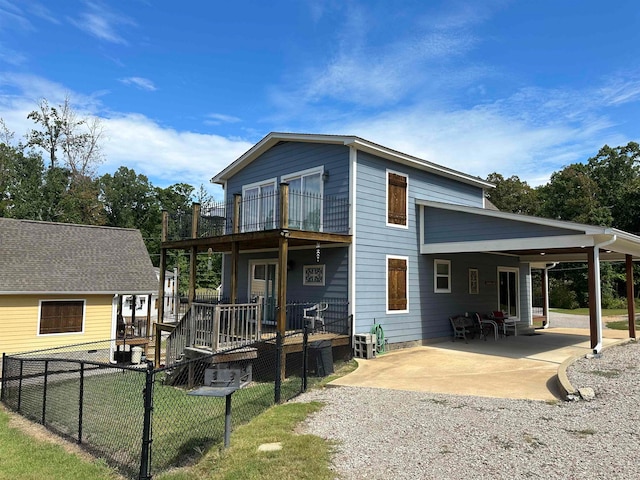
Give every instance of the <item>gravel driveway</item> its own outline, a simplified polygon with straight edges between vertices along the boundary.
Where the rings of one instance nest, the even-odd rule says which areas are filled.
[[[336,387],[309,391],[295,401],[321,401],[326,406],[301,425],[301,431],[337,441],[334,459],[336,478],[351,479],[510,479],[522,478],[545,479],[628,479],[640,477],[640,467],[636,457],[640,450],[638,401],[640,397],[640,345],[633,343],[606,349],[600,359],[581,359],[568,370],[569,379],[575,387],[593,387],[597,397],[591,401],[546,403],[537,401],[498,399],[352,387]]]

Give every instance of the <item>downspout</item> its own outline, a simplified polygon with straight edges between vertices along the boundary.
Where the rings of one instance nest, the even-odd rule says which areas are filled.
[[[109,352],[109,359],[110,363],[115,363],[114,353],[117,348],[116,342],[117,332],[117,317],[118,311],[119,294],[114,294],[112,301],[112,317],[110,337],[111,337]]]
[[[549,273],[548,275],[549,270],[557,266],[558,262],[554,262],[544,268],[545,272],[545,286],[544,284],[545,292],[545,304],[544,309],[547,313],[546,322],[543,328],[548,330],[550,322],[550,315],[549,292]]]
[[[595,291],[596,295],[595,304],[596,302],[596,321],[597,343],[593,350],[593,354],[599,354],[602,348],[602,330],[601,297],[600,265],[599,254],[599,249],[604,246],[610,245],[616,241],[617,235],[614,234],[609,240],[594,245],[593,253],[594,255],[594,274],[596,282],[597,282]]]

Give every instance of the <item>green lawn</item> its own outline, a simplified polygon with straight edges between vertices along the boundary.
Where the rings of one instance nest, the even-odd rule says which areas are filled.
[[[60,445],[37,439],[17,429],[9,426],[10,415],[0,406],[0,479],[11,479],[34,480],[46,479],[57,480],[83,480],[87,479],[106,480],[120,478],[100,460],[88,461],[75,454],[69,453]]]
[[[266,479],[311,478],[333,478],[328,469],[331,446],[319,438],[294,435],[295,426],[311,412],[321,407],[317,404],[287,404],[273,407],[273,383],[258,383],[234,393],[232,400],[233,433],[229,450],[222,450],[224,419],[224,399],[191,396],[181,389],[162,385],[156,382],[154,400],[152,464],[154,475],[172,465],[191,465],[161,477],[175,480],[190,478]],[[100,457],[115,450],[116,460],[132,467],[137,464],[141,443],[141,424],[142,414],[140,374],[125,371],[112,375],[97,375],[85,379],[85,394],[88,401],[84,411],[83,441],[89,440]],[[68,435],[77,434],[77,389],[72,382],[49,383],[47,393],[50,403],[47,407],[48,424]],[[57,472],[34,475],[7,475],[0,465],[0,478],[112,478],[113,474],[103,465],[87,464],[93,468],[103,467],[104,473],[85,474],[86,463],[60,449],[61,458],[69,457],[80,465],[71,462],[66,476],[58,476]],[[22,405],[34,412],[32,417],[37,420],[42,409],[37,399],[42,398],[41,387],[23,387]],[[323,379],[309,377],[309,388],[320,387],[333,379],[355,369],[357,364],[353,360],[338,368],[335,375]],[[29,462],[20,461],[20,446],[6,450],[0,442],[0,464],[5,464],[5,452],[12,457],[8,465],[19,464],[28,472]],[[300,388],[300,378],[292,377],[283,383],[282,399],[291,398]],[[284,447],[281,451],[255,455],[259,443],[282,441]],[[5,421],[0,423],[0,438],[12,438]],[[104,402],[109,403],[118,414],[105,418]],[[41,445],[37,444],[29,449],[33,455],[40,455]],[[40,472],[40,466],[36,465],[33,472]],[[52,469],[60,460],[47,467]],[[51,446],[43,444],[43,451]]]

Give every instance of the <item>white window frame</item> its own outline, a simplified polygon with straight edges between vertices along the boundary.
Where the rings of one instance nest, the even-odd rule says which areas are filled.
[[[258,188],[259,189],[258,198],[262,198],[262,188],[265,187],[272,186],[274,190],[273,201],[273,209],[274,213],[273,224],[268,229],[276,229],[277,207],[276,197],[277,191],[277,177],[266,179],[266,180],[245,185],[242,188],[242,194],[243,202],[247,196],[246,191]],[[257,225],[248,225],[246,221],[246,204],[243,203],[242,212],[242,219],[241,230],[242,232],[257,231],[263,230],[263,228],[257,228]],[[260,217],[263,212],[259,212]],[[266,225],[265,221],[262,225]],[[248,229],[249,226],[252,229]]]
[[[324,200],[324,182],[323,178],[324,172],[324,165],[319,167],[315,167],[296,172],[282,176],[280,180],[284,183],[288,183],[299,178],[301,179],[307,176],[320,175],[320,198]],[[320,206],[320,219],[319,232],[323,232],[323,201],[321,201]],[[301,226],[303,220],[299,219]],[[290,198],[290,210],[291,208],[291,196]]]
[[[409,256],[390,255],[386,255],[385,260],[385,299],[386,313],[391,315],[396,314],[404,314],[409,313],[410,298],[409,291],[410,293],[409,274]],[[403,310],[389,310],[389,280],[388,276],[389,272],[389,259],[395,259],[404,260],[406,265],[406,302],[407,308]]]
[[[408,229],[409,227],[409,175],[403,172],[398,171],[389,169],[386,169],[385,182],[385,188],[386,192],[385,197],[385,220],[386,226],[395,228]],[[403,176],[406,180],[405,216],[406,220],[406,225],[402,225],[391,223],[389,221],[389,174],[393,174]]]
[[[38,318],[36,334],[39,337],[64,336],[69,335],[81,335],[85,333],[86,310],[87,305],[86,303],[86,299],[71,298],[69,299],[40,299],[38,307]],[[40,333],[42,303],[45,302],[49,303],[58,302],[83,302],[83,310],[82,327],[81,331],[77,332],[70,332],[48,333]]]
[[[452,282],[451,261],[442,259],[434,259],[434,293],[451,293]],[[437,280],[442,277],[446,277],[448,280],[448,288],[438,288],[438,284]],[[438,265],[447,265],[448,269],[448,273],[446,276],[444,275],[438,274]]]

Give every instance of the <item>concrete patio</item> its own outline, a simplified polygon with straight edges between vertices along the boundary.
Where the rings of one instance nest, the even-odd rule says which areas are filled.
[[[552,328],[544,330],[536,330],[534,335],[522,335],[484,341],[476,338],[469,341],[444,341],[433,345],[393,351],[370,360],[358,359],[358,369],[350,374],[331,382],[330,386],[354,386],[419,391],[450,394],[549,401],[560,399],[561,395],[557,379],[558,368],[566,359],[591,352],[589,330],[585,328]],[[628,331],[603,329],[604,347],[625,341],[628,337]]]

